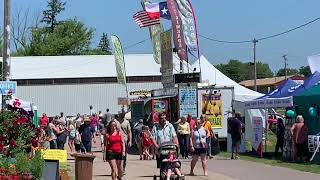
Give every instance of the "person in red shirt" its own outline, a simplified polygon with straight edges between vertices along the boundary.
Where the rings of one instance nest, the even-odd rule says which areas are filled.
[[[196,122],[192,117],[192,115],[188,114],[187,118],[187,122],[189,123],[190,128],[190,132],[193,131],[193,130],[196,126]]]
[[[48,125],[49,121],[49,119],[45,113],[44,112],[40,120],[40,126],[44,127],[45,129]]]
[[[108,161],[111,168],[112,173],[111,171],[112,180],[121,179],[123,174],[122,173],[122,158],[125,154],[124,141],[119,128],[118,130],[117,123],[113,120],[108,124],[107,128],[107,132],[104,139],[105,139],[105,146],[106,160]]]

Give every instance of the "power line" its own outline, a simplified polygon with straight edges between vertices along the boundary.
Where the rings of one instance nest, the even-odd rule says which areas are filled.
[[[272,35],[257,39],[258,41],[259,39],[259,41],[268,39],[276,37],[281,35],[286,34],[295,30],[299,29],[315,22],[319,20],[320,20],[320,18],[317,18],[313,20],[308,22],[301,25],[285,31],[277,34]]]
[[[148,38],[146,39],[145,39],[130,45],[124,47],[123,50],[126,50],[130,48],[134,47],[147,41],[151,39],[152,38]]]
[[[267,36],[259,38],[255,39],[259,41],[260,41],[277,37],[288,33],[304,27],[313,23],[319,20],[320,20],[320,16],[319,18],[316,18],[308,22],[298,26],[290,29],[283,32]],[[251,40],[235,41],[220,40],[218,39],[210,38],[206,36],[202,35],[198,35],[203,38],[214,42],[224,43],[235,44],[250,43],[254,42]]]
[[[223,43],[237,44],[244,43],[251,43],[252,41],[253,40],[238,41],[231,41],[221,40],[210,38],[206,36],[202,35],[199,34],[199,36],[205,39],[216,42]]]

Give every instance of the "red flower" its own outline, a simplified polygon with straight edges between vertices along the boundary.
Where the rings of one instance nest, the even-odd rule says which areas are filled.
[[[11,139],[9,143],[11,147],[12,146],[13,148],[17,147],[17,145],[13,139]]]
[[[0,136],[0,141],[5,141],[5,137],[4,136]]]
[[[0,144],[0,152],[3,152],[4,150],[4,145],[2,144]]]

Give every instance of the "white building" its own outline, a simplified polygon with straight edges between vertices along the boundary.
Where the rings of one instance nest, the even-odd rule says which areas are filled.
[[[11,68],[11,79],[18,82],[17,96],[22,99],[33,102],[38,108],[39,113],[46,113],[50,116],[54,116],[62,112],[69,117],[77,114],[75,113],[89,114],[89,105],[93,105],[95,110],[104,112],[108,107],[112,113],[117,113],[120,109],[117,98],[120,97],[126,97],[126,91],[124,86],[117,83],[115,64],[113,55],[102,56],[65,56],[21,57],[12,57]],[[147,90],[162,88],[161,80],[160,65],[155,63],[152,54],[133,54],[131,55],[125,55],[125,61],[128,87],[128,91]],[[179,67],[179,60],[174,57],[174,66]]]

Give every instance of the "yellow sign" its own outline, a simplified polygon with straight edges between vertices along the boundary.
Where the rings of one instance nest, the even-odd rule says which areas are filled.
[[[212,125],[212,128],[222,128],[222,108],[221,93],[216,93],[214,94],[202,94],[202,114],[205,114],[207,118],[208,118]]]
[[[67,169],[67,151],[65,150],[61,150],[51,149],[53,150],[49,149],[51,150],[41,150],[41,154],[43,158],[43,159],[48,160],[59,160],[59,169]]]

